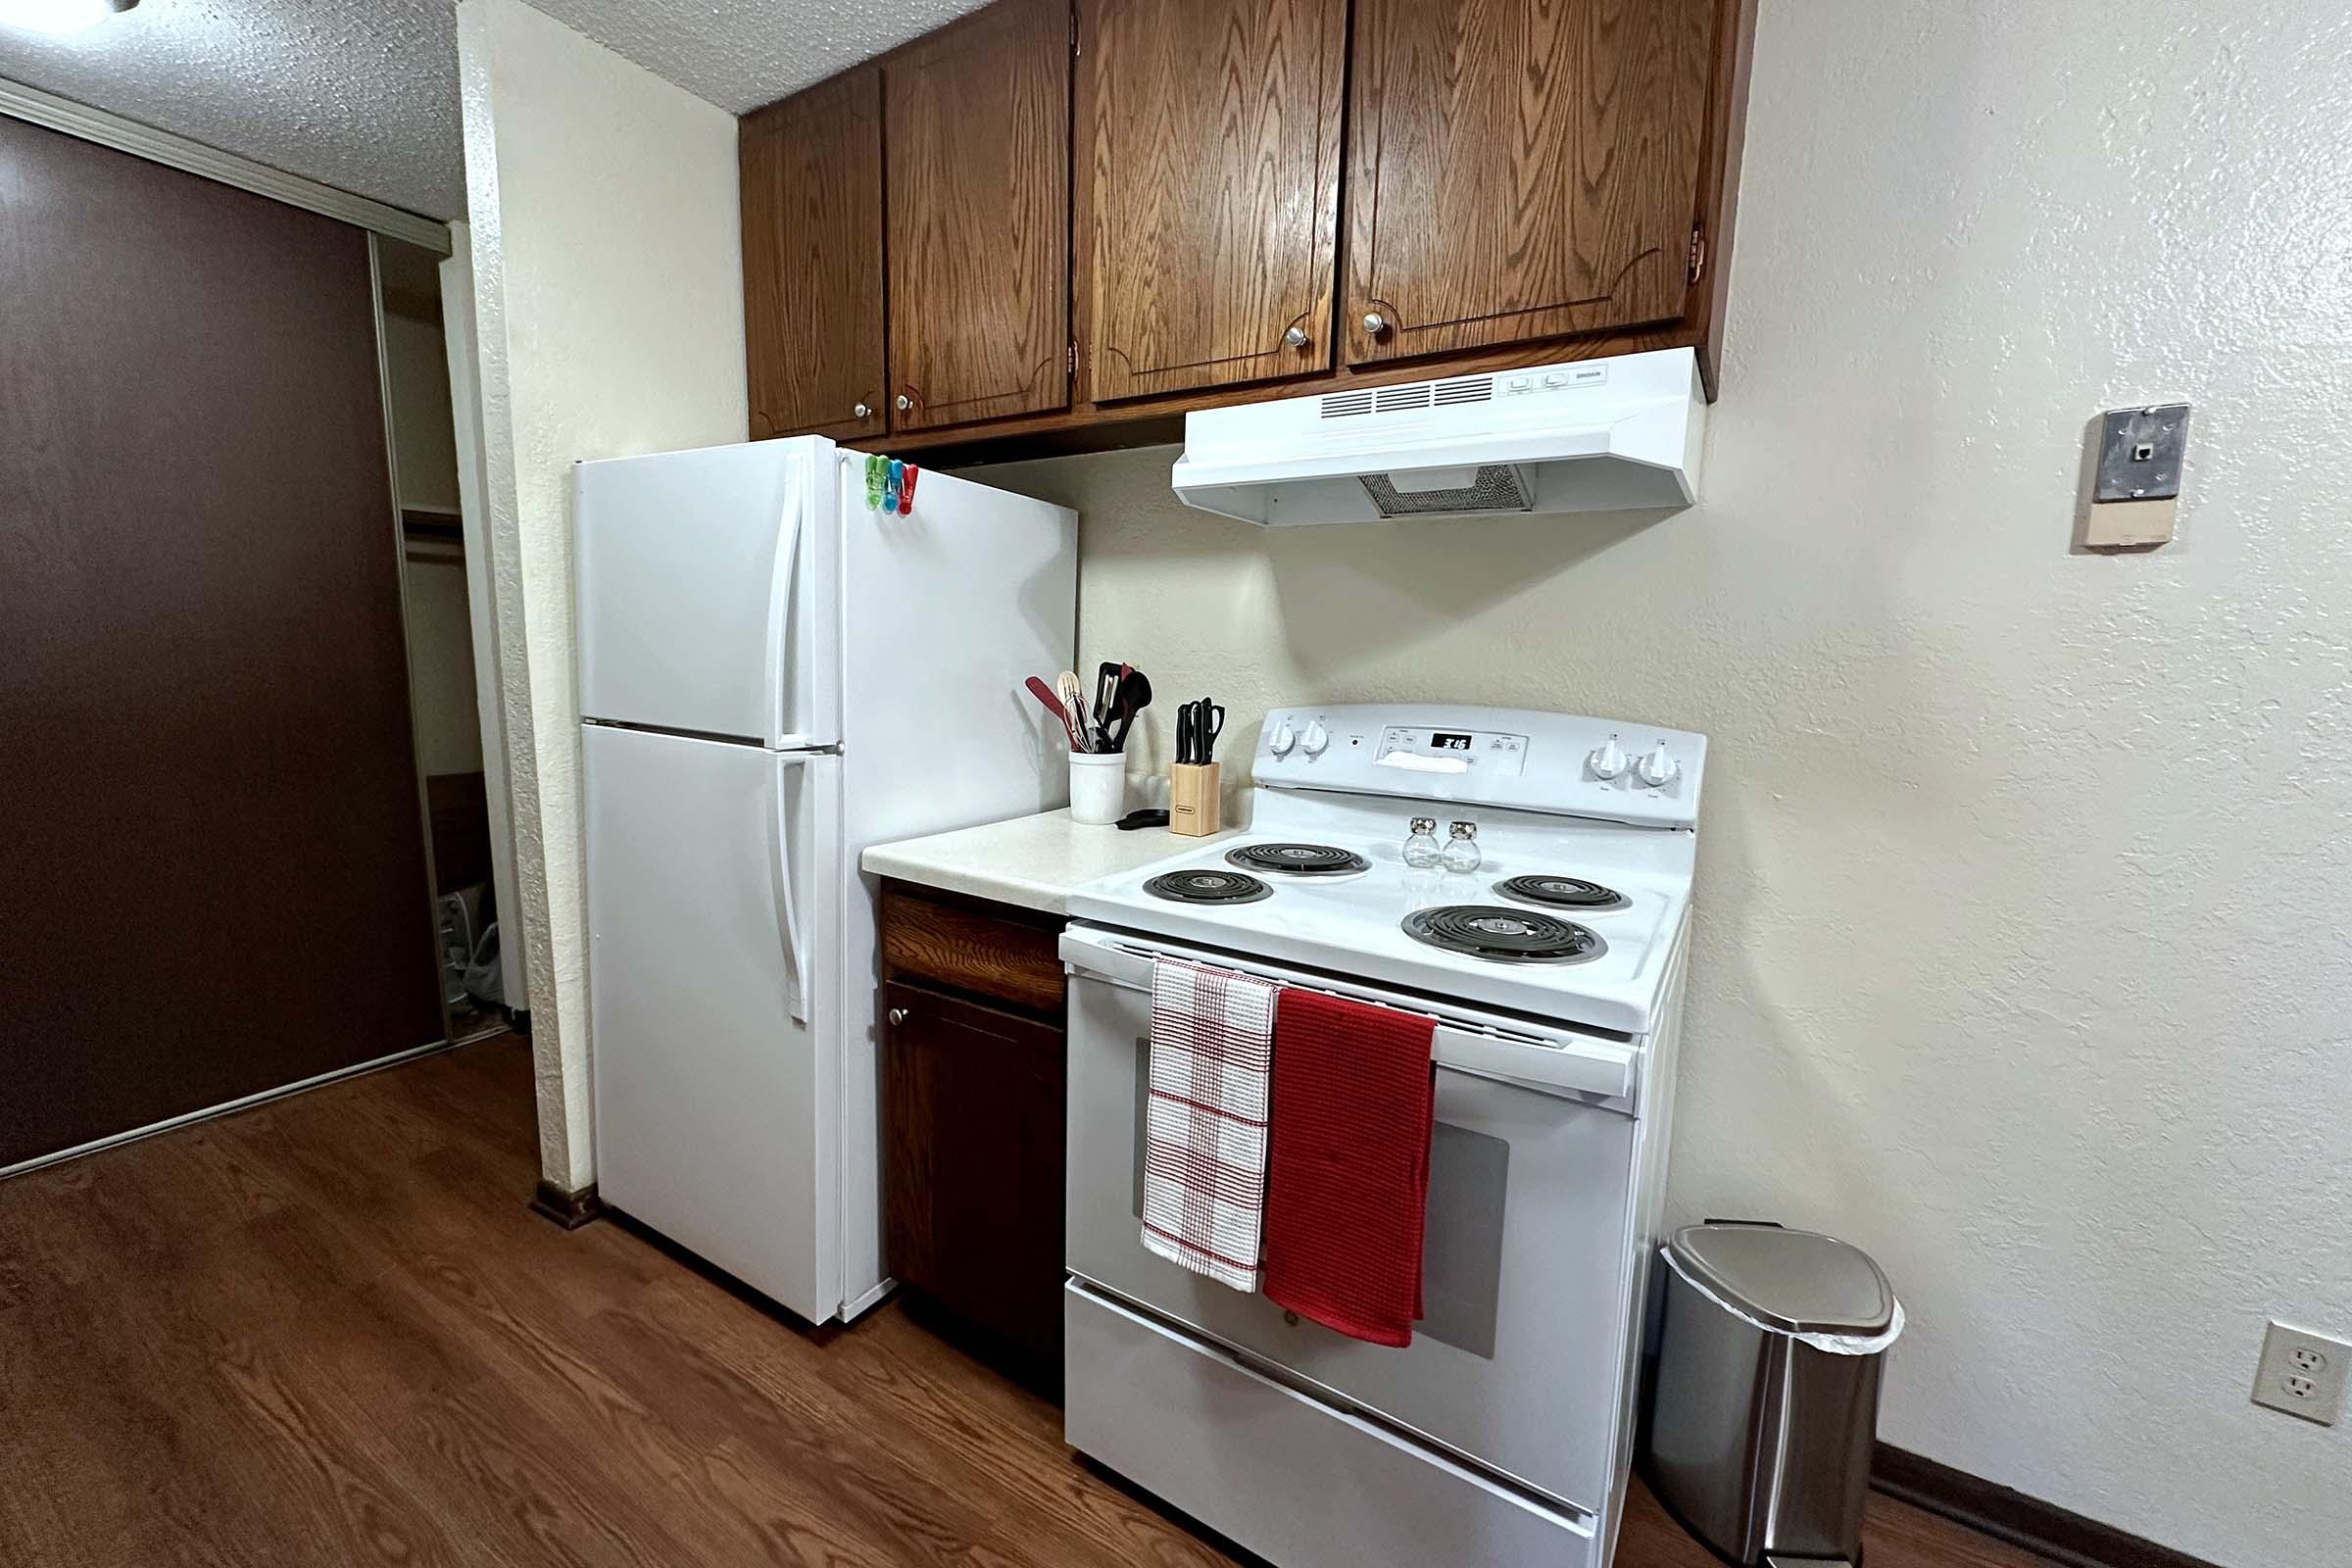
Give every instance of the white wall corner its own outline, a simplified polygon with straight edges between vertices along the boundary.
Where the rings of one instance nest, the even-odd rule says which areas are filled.
[[[748,434],[735,119],[515,0],[460,0],[459,42],[482,416],[482,472],[518,894],[532,1018],[543,1177],[571,1192],[595,1181],[578,726],[572,631],[570,468],[581,460],[742,440]]]

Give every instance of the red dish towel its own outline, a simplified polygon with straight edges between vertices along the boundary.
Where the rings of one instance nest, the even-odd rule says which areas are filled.
[[[1285,988],[1278,1001],[1274,1038],[1262,1292],[1275,1302],[1345,1335],[1382,1346],[1406,1348],[1421,1310],[1421,1271],[1434,1102],[1433,1021],[1316,993]]]
[[[1277,987],[1256,978],[1161,956],[1155,961],[1150,1043],[1142,1242],[1152,1251],[1244,1293],[1258,1288],[1261,1216],[1265,1192],[1268,1067]]]

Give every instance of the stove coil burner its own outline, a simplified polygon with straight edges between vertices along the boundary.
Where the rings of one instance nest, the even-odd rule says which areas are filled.
[[[1270,897],[1272,890],[1267,884],[1252,876],[1215,869],[1189,869],[1167,873],[1149,879],[1144,885],[1144,891],[1154,897],[1182,904],[1205,906],[1222,906],[1251,903]]]
[[[1560,963],[1588,961],[1606,952],[1602,939],[1587,928],[1550,915],[1494,906],[1456,905],[1432,907],[1409,914],[1401,924],[1405,934],[1429,946],[1486,960],[1512,963]]]
[[[1493,892],[1501,897],[1553,907],[1589,910],[1609,910],[1627,907],[1631,901],[1615,890],[1582,878],[1544,874],[1512,877],[1494,885]]]
[[[1371,862],[1362,855],[1332,846],[1296,843],[1273,843],[1241,847],[1228,853],[1226,859],[1231,864],[1250,871],[1300,877],[1329,877],[1357,875],[1368,870]]]

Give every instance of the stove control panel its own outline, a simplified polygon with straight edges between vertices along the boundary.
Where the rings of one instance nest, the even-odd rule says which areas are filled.
[[[1255,783],[1268,787],[1314,789],[1522,809],[1663,827],[1694,826],[1706,746],[1704,736],[1619,721],[1527,710],[1433,705],[1354,705],[1269,711],[1264,720],[1253,770]]]
[[[1463,775],[1475,772],[1516,774],[1524,769],[1528,737],[1520,734],[1465,729],[1441,729],[1387,726],[1378,741],[1373,758],[1375,764],[1410,773]]]

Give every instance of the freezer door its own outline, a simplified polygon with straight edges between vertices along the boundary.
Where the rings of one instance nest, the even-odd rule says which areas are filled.
[[[840,972],[839,758],[590,725],[583,732],[592,1068],[599,1196],[814,1322],[836,1316],[841,1304],[839,1217]]]
[[[575,593],[581,714],[584,718],[657,729],[752,740],[779,748],[821,747],[838,743],[840,668],[838,466],[831,442],[803,438],[584,463],[575,468]]]

